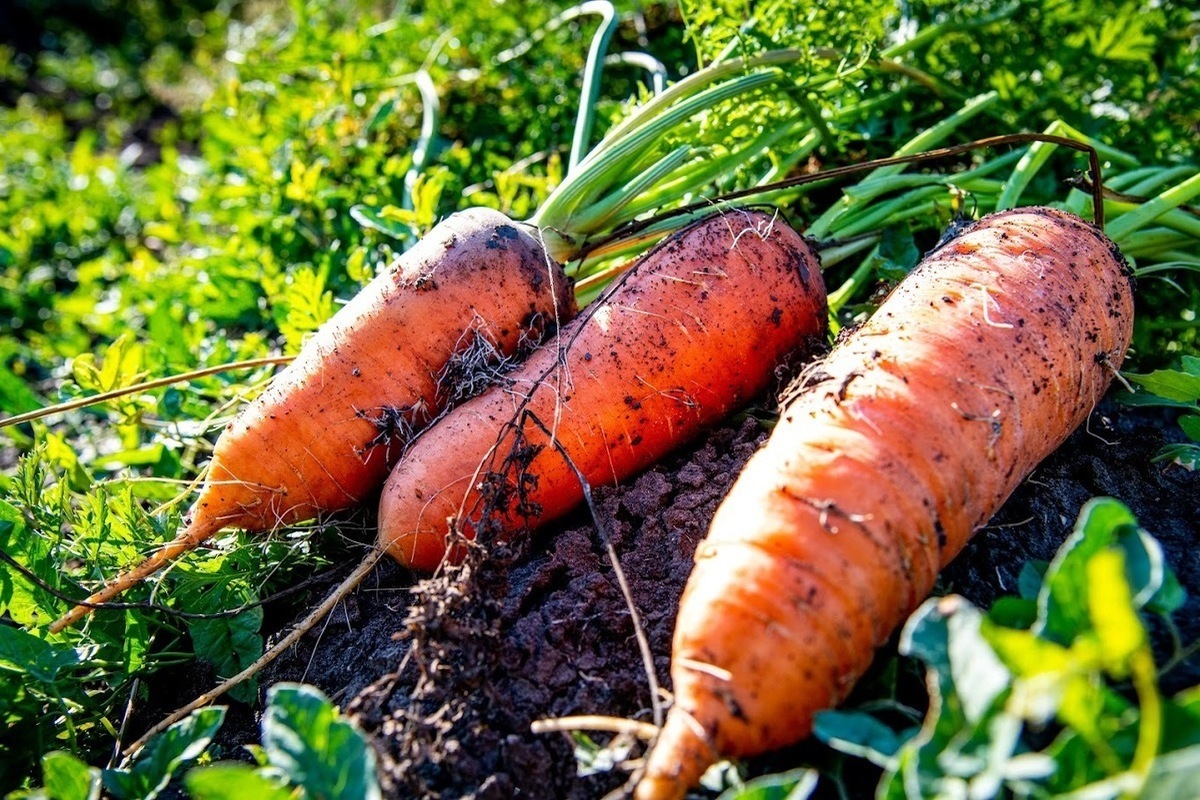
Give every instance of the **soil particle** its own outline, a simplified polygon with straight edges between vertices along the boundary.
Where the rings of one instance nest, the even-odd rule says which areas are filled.
[[[366,587],[264,675],[263,684],[304,678],[329,693],[374,740],[386,796],[411,798],[597,798],[622,785],[627,773],[617,770],[580,777],[571,740],[564,734],[532,734],[529,726],[536,719],[595,713],[651,721],[651,698],[631,619],[596,525],[582,512],[531,542],[497,547],[487,558],[476,552],[465,565],[413,585],[406,572],[390,563],[380,567]],[[958,592],[982,606],[1015,589],[1020,568],[1029,558],[1049,559],[1070,530],[1083,502],[1096,495],[1112,495],[1124,501],[1163,545],[1168,560],[1189,592],[1188,604],[1175,616],[1183,643],[1200,639],[1200,474],[1150,460],[1166,439],[1179,433],[1171,420],[1150,410],[1119,409],[1106,404],[1061,449],[1040,466],[941,577],[938,589]],[[658,465],[621,488],[595,487],[598,517],[617,552],[644,627],[660,681],[667,683],[671,634],[678,601],[698,543],[718,502],[766,433],[756,420],[746,418],[713,431],[704,441]],[[1200,661],[1177,666],[1164,679],[1168,692],[1200,683]],[[1160,663],[1170,655],[1169,636],[1155,630]],[[767,760],[759,768],[787,766]]]

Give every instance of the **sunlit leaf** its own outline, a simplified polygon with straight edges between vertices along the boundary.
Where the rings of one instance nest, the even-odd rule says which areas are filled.
[[[0,625],[0,668],[26,674],[34,679],[52,685],[58,678],[62,670],[80,662],[79,655],[74,649],[50,643],[22,630],[4,625]]]
[[[267,776],[263,771],[247,764],[219,763],[210,766],[198,767],[189,771],[185,777],[185,784],[191,797],[197,800],[245,800],[249,798],[256,800],[285,800],[304,797],[301,787],[289,788],[278,779]]]
[[[187,717],[151,739],[136,756],[130,767],[103,770],[103,783],[106,790],[119,800],[152,800],[165,788],[180,767],[199,757],[208,746],[214,734],[224,721],[225,707],[210,707],[195,711]]]
[[[99,769],[92,767],[73,755],[63,751],[53,751],[42,757],[42,766],[44,790],[48,800],[99,800],[101,789],[101,777]]]
[[[377,800],[381,795],[376,776],[374,752],[363,735],[353,724],[341,717],[335,706],[313,686],[280,682],[268,691],[268,706],[263,718],[262,743],[271,765],[281,770],[293,783],[304,787],[307,797],[317,800],[334,800],[349,797]]]

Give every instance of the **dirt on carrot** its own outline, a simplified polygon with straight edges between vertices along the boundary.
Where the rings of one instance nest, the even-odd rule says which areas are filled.
[[[450,542],[451,530],[469,539],[482,527],[492,536],[511,536],[561,516],[584,500],[586,486],[620,483],[758,395],[785,363],[808,354],[825,338],[827,318],[825,292],[815,251],[778,214],[734,208],[705,218],[670,236],[642,257],[598,300],[490,390],[457,408],[419,436],[384,484],[379,511],[379,546],[403,564],[429,572],[459,552]]]
[[[527,725],[534,719],[584,713],[611,713],[647,719],[646,680],[632,639],[628,615],[589,519],[578,513],[558,523],[527,547],[469,571],[443,575],[412,598],[407,572],[385,560],[362,588],[262,676],[263,691],[274,681],[302,679],[320,686],[368,730],[381,757],[381,772],[389,798],[510,798],[513,787],[527,788],[530,797],[596,799],[629,777],[619,770],[581,778],[570,744],[562,734],[532,734]],[[1013,593],[1022,563],[1032,558],[1050,559],[1069,531],[1083,501],[1098,494],[1119,497],[1161,544],[1190,596],[1177,618],[1184,642],[1200,639],[1200,557],[1194,498],[1200,494],[1200,473],[1150,461],[1163,442],[1181,436],[1171,418],[1151,409],[1124,409],[1108,403],[1031,475],[940,578],[938,591],[955,591],[984,606],[1000,595]],[[675,606],[709,518],[740,467],[767,434],[756,422],[727,424],[622,487],[597,489],[601,518],[612,534],[646,627],[664,687]],[[146,724],[215,681],[210,669],[197,671],[161,673],[150,695],[163,705],[140,710]],[[234,702],[220,740],[231,755],[259,734],[254,710]],[[1164,692],[1200,683],[1200,660],[1192,660],[1164,676]],[[755,773],[790,766],[816,746],[810,743],[796,750],[749,762]],[[405,621],[442,620],[416,646]],[[923,700],[921,682],[913,680],[900,700],[919,707]],[[268,608],[268,627],[288,629],[292,617]],[[1157,630],[1156,649],[1161,664],[1170,650],[1168,632]],[[320,599],[328,588],[322,585],[310,593]]]

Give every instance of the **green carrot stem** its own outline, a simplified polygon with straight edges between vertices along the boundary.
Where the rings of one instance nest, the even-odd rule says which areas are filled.
[[[1125,255],[1133,257],[1144,257],[1174,251],[1178,248],[1187,246],[1195,243],[1196,238],[1187,234],[1161,227],[1155,227],[1134,231],[1124,236],[1120,242],[1121,250]]]
[[[1169,211],[1189,201],[1200,194],[1200,171],[1188,179],[1159,194],[1136,209],[1113,220],[1106,227],[1106,231],[1110,238],[1119,244],[1132,233],[1148,224]]]
[[[829,233],[836,238],[843,238],[891,226],[900,221],[911,218],[914,210],[927,207],[932,209],[933,205],[930,201],[934,198],[944,196],[945,190],[941,185],[920,188],[905,193],[900,196],[873,206],[855,209],[841,218]]]
[[[614,216],[640,196],[650,187],[654,185],[665,175],[669,174],[691,157],[693,152],[691,147],[684,145],[672,150],[643,172],[605,198],[594,203],[573,215],[572,224],[578,230],[594,230],[611,221]]]
[[[576,168],[586,151],[594,124],[595,108],[600,92],[600,80],[603,68],[605,54],[616,28],[617,18],[615,9],[609,0],[587,0],[577,7],[578,15],[591,14],[599,16],[602,20],[590,44],[584,68],[580,107],[578,113],[568,161],[568,174]]]
[[[795,131],[796,119],[788,119],[764,131],[743,147],[731,150],[721,156],[710,156],[698,164],[689,164],[681,170],[679,175],[667,178],[653,189],[644,193],[625,209],[627,217],[635,217],[663,205],[670,200],[681,198],[699,190],[721,176],[731,173],[737,164],[749,163],[761,154],[768,151]]]
[[[627,165],[641,156],[647,148],[653,147],[668,130],[680,121],[733,97],[745,94],[779,80],[781,72],[773,70],[741,76],[711,87],[687,99],[661,114],[651,123],[637,128],[608,148],[595,150],[555,190],[530,221],[533,225],[569,230],[572,212],[609,189],[622,178]]]
[[[413,210],[413,194],[416,184],[428,161],[430,149],[436,132],[440,108],[438,93],[430,75],[424,68],[415,73],[414,81],[421,97],[422,107],[422,121],[419,135],[413,150],[411,164],[405,175],[401,200],[401,208],[408,210]]]

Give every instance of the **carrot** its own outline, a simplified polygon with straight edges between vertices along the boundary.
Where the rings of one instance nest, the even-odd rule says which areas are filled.
[[[481,368],[528,346],[574,313],[574,299],[560,266],[547,257],[533,230],[489,209],[473,209],[449,217],[367,286],[308,341],[293,362],[228,425],[217,441],[203,486],[179,536],[132,569],[120,575],[54,623],[50,629],[57,632],[87,614],[90,606],[110,599],[228,526],[259,532],[355,505],[377,490],[412,436],[461,394],[469,394]]]
[[[762,450],[753,457],[719,509],[701,546],[680,606],[671,656],[674,703],[634,794],[637,800],[679,799],[717,757],[758,754],[799,740],[810,732],[814,713],[843,700],[880,645],[931,590],[938,570],[953,558],[1032,469],[1086,419],[1114,374],[1132,337],[1131,287],[1124,258],[1098,229],[1062,211],[1034,207],[989,215],[934,251],[887,299],[872,318],[809,372]]]
[[[508,534],[560,517],[584,499],[584,486],[617,482],[654,462],[666,452],[762,391],[788,353],[824,335],[826,318],[824,289],[815,255],[799,235],[776,217],[757,211],[735,211],[696,222],[654,248],[601,299],[559,332],[556,342],[545,345],[500,384],[459,407],[421,435],[389,477],[380,500],[379,546],[405,565],[431,571],[447,556],[458,558],[462,548],[448,550],[448,518],[459,533],[473,539],[482,525]]]

